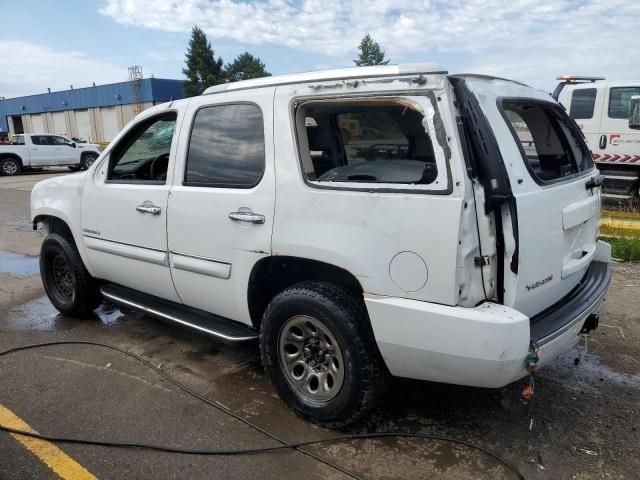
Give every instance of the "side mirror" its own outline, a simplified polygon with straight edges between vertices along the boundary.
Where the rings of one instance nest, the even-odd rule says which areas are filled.
[[[640,130],[640,96],[635,96],[631,97],[630,102],[630,113],[628,125],[632,129]]]
[[[70,146],[74,148],[76,148],[76,144],[77,143],[73,142],[69,144],[71,145]]]

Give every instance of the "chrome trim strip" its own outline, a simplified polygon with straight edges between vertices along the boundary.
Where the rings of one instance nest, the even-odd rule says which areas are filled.
[[[92,250],[119,256],[159,265],[167,266],[166,257],[166,252],[159,250],[108,240],[92,236],[83,235],[85,247]]]
[[[170,252],[171,260],[171,266],[177,269],[203,275],[224,279],[229,279],[231,274],[231,264],[226,262],[222,262],[215,260],[209,258]]]
[[[537,340],[536,343],[541,347],[549,343],[559,337],[567,331],[574,327],[578,323],[585,320],[592,312],[596,310],[609,289],[607,288],[600,294],[594,302],[571,321],[548,335]]]
[[[117,303],[123,304],[132,308],[142,311],[151,315],[165,319],[194,329],[228,341],[246,341],[256,339],[257,335],[238,337],[233,337],[220,333],[216,331],[199,326],[165,313],[118,296],[108,293],[101,289],[101,293],[107,298]]]

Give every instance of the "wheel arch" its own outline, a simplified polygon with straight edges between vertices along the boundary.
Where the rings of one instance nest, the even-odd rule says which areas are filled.
[[[316,260],[301,257],[287,256],[269,256],[258,261],[254,266],[249,278],[247,293],[248,306],[251,320],[254,327],[259,328],[264,311],[269,303],[278,293],[295,284],[305,281],[311,280],[328,281],[336,284],[358,295],[363,295],[363,288],[355,275],[348,271],[335,265]]]

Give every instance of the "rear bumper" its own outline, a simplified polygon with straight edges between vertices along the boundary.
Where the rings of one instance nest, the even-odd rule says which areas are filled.
[[[397,376],[448,383],[484,387],[500,387],[526,376],[525,361],[532,339],[538,344],[539,367],[543,365],[577,342],[581,328],[589,315],[596,312],[607,291],[611,276],[610,264],[594,260],[580,284],[566,297],[544,312],[531,319],[520,312],[502,305],[486,303],[474,308],[453,307],[405,299],[365,295],[365,300],[378,346],[391,373]]]

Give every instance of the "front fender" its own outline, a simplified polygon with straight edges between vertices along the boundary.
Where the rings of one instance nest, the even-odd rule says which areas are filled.
[[[86,268],[93,274],[92,270],[88,261],[82,239],[81,222],[81,200],[86,173],[77,173],[52,178],[38,182],[31,191],[31,221],[36,222],[46,217],[54,217],[66,223],[70,230]]]

